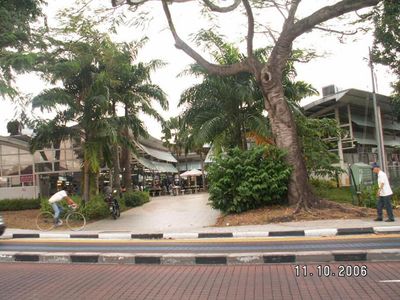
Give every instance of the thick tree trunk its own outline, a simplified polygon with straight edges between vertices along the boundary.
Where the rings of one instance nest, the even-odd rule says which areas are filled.
[[[314,195],[308,180],[308,175],[300,143],[297,134],[296,125],[291,112],[284,97],[283,91],[283,87],[276,84],[267,90],[265,87],[261,86],[265,101],[265,105],[269,113],[269,118],[271,125],[272,132],[274,136],[276,145],[280,148],[287,150],[287,161],[293,168],[292,174],[290,178],[288,198],[290,204],[297,204],[297,210],[302,208],[306,209],[317,204],[318,200]]]
[[[122,158],[123,178],[123,183],[127,191],[132,191],[131,167],[131,155],[130,151],[128,147],[124,146],[122,149],[122,153],[121,154]],[[128,127],[123,128],[123,135],[128,139],[130,136]],[[125,118],[129,117],[129,112],[127,106],[125,106]]]

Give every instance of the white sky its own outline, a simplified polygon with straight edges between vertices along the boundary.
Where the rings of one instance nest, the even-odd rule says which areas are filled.
[[[318,58],[306,64],[297,64],[298,79],[310,83],[321,92],[322,87],[333,83],[341,89],[354,88],[365,90],[371,90],[371,78],[368,64],[365,58],[368,56],[368,48],[373,43],[371,34],[357,36],[356,40],[352,37],[347,39],[345,44],[341,44],[335,36],[318,31],[314,31],[301,37],[296,43],[294,48],[299,47],[317,50],[319,54],[324,54],[324,58]],[[130,42],[139,39],[145,35],[149,36],[150,40],[139,54],[138,60],[147,61],[154,59],[161,59],[169,64],[152,75],[153,83],[158,84],[167,93],[170,105],[169,111],[165,112],[159,111],[166,119],[179,113],[177,106],[181,92],[195,83],[196,79],[189,77],[177,77],[193,60],[184,53],[174,47],[174,42],[171,34],[167,28],[167,24],[161,8],[161,3],[155,1],[148,4],[146,8],[152,7],[151,11],[154,19],[146,29],[140,29],[132,27],[120,29],[117,40]],[[171,9],[177,30],[184,40],[189,41],[191,35],[208,24],[199,20],[198,10],[192,2],[184,4],[174,4]],[[222,15],[221,24],[221,32],[228,37],[229,41],[239,43],[243,40],[246,31],[245,18],[239,12],[233,15]],[[19,88],[26,94],[36,95],[47,85],[38,78],[32,75],[24,75],[19,78],[18,83]],[[389,95],[391,91],[390,82],[395,80],[386,67],[375,66],[379,93]],[[2,100],[0,112],[0,135],[8,135],[6,128],[7,121],[12,120],[17,109],[15,104]],[[55,12],[58,8],[71,5],[72,0],[64,1],[51,1],[46,9],[50,25],[55,23]],[[147,117],[142,117],[150,133],[157,138],[161,138],[161,126],[154,120]],[[303,0],[298,16],[304,16],[319,8],[313,0]],[[281,19],[280,14],[275,12],[270,18],[261,17],[279,30]],[[267,46],[262,36],[256,36],[255,47]],[[318,3],[329,4],[337,2],[333,0],[325,0]],[[309,102],[320,97],[314,97],[304,102]],[[106,5],[110,5],[111,1],[103,0]]]

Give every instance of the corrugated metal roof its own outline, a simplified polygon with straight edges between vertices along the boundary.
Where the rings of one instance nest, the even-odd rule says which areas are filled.
[[[136,160],[145,167],[152,171],[163,173],[178,173],[178,171],[172,164],[161,162],[152,161],[143,157],[135,157]]]
[[[159,150],[145,146],[142,144],[138,142],[136,142],[137,146],[141,149],[146,153],[151,156],[157,159],[162,160],[167,162],[171,162],[176,163],[177,161],[173,155],[170,152],[164,151]]]
[[[333,106],[337,104],[337,102],[346,103],[363,107],[367,102],[372,104],[372,92],[355,89],[346,89],[348,90],[343,90],[331,95],[326,96],[322,98],[312,102],[308,104],[303,107],[307,115],[319,114],[317,113],[325,108]],[[377,102],[381,109],[383,113],[387,113],[392,111],[390,103],[390,97],[380,94],[376,94]]]
[[[358,125],[363,126],[371,127],[375,127],[375,123],[372,121],[361,116],[352,114],[351,117],[352,121]],[[395,121],[384,120],[382,125],[384,129],[399,130],[400,130],[400,123],[399,123]]]

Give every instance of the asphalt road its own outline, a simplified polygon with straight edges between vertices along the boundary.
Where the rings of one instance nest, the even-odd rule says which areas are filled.
[[[73,252],[78,251],[83,252],[112,253],[116,252],[121,253],[205,253],[244,253],[248,252],[257,253],[290,251],[355,250],[382,249],[391,249],[400,248],[400,235],[396,234],[381,236],[363,236],[315,238],[283,238],[237,239],[210,239],[185,241],[159,240],[80,240],[76,239],[62,240],[26,239],[0,240],[0,251],[49,252]]]
[[[267,265],[225,266],[172,266],[104,265],[75,264],[67,265],[19,263],[3,263],[0,267],[0,298],[10,300],[38,299],[42,300],[51,299],[153,299],[247,299],[347,299],[400,299],[400,262],[380,263],[365,262],[360,264],[313,264],[297,266],[290,264]],[[338,273],[342,270],[350,270],[341,277]],[[361,268],[365,271],[362,275],[355,272]],[[330,272],[325,274],[322,270],[326,269]],[[299,275],[298,270],[302,270]]]

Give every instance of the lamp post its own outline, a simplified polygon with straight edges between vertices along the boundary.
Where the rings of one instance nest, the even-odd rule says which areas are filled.
[[[380,164],[383,171],[387,173],[386,166],[385,154],[383,144],[383,133],[381,124],[380,111],[377,106],[376,94],[375,87],[375,83],[374,70],[371,50],[369,47],[369,64],[371,72],[372,87],[372,91],[373,105],[375,121],[376,137],[378,152],[378,160]]]

